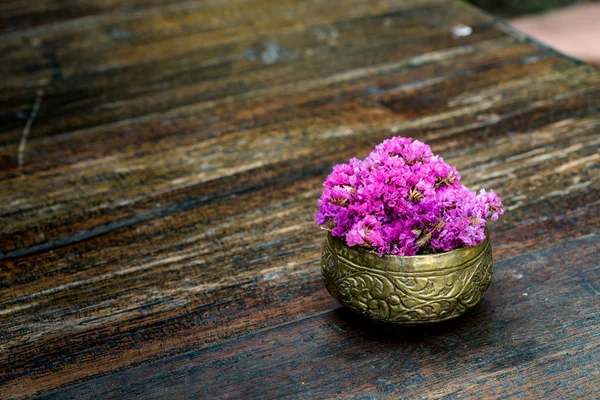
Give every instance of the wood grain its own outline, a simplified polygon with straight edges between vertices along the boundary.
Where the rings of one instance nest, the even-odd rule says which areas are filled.
[[[362,398],[556,398],[575,397],[596,398],[600,393],[597,382],[600,377],[599,311],[598,306],[600,271],[597,261],[600,256],[600,235],[593,234],[501,261],[495,267],[495,280],[482,304],[462,318],[426,327],[397,327],[380,325],[341,309],[318,314],[295,322],[246,336],[199,351],[189,353],[101,378],[54,393],[52,398],[122,398],[128,396],[178,398],[209,398],[215,392],[224,398],[278,398],[281,393],[300,398],[321,398],[325,397],[354,398],[360,392]]]
[[[21,398],[59,390],[62,396],[125,395],[113,385],[128,371],[135,375],[129,388],[142,397],[144,366],[183,362],[185,353],[215,359],[218,346],[255,346],[244,339],[257,332],[279,340],[301,325],[331,341],[315,321],[355,324],[326,292],[318,276],[322,236],[311,221],[321,184],[333,164],[364,156],[382,139],[399,134],[423,140],[462,172],[466,185],[496,189],[508,207],[506,216],[492,225],[494,259],[529,260],[532,255],[568,260],[558,249],[592,246],[600,219],[600,73],[533,42],[464,4],[446,0],[376,1],[285,1],[263,0],[195,1],[113,0],[38,2],[28,0],[1,4],[0,69],[0,398]],[[268,394],[284,396],[305,393],[277,375],[269,362],[255,366],[272,372],[273,387],[256,377]],[[486,312],[477,312],[463,329],[458,321],[441,329],[465,337],[490,323]],[[590,346],[598,346],[598,322],[581,322],[577,313],[571,322],[588,327],[573,333]],[[553,338],[545,334],[549,319],[542,319],[528,332],[540,347]],[[155,378],[164,388],[172,378],[177,395],[187,394],[180,378],[166,373]],[[235,357],[214,363],[214,374],[235,371]],[[232,387],[222,397],[261,394],[248,387]],[[452,36],[452,26],[471,25],[474,33],[461,39]],[[541,268],[529,278],[546,282],[553,270]],[[453,372],[450,367],[433,380],[444,386]],[[393,397],[397,392],[370,388],[363,391]],[[499,339],[497,352],[510,351],[509,343]],[[551,350],[569,351],[568,342],[559,342]],[[327,391],[305,392],[335,397],[338,389]],[[398,376],[388,374],[389,383],[401,388]],[[518,288],[507,287],[506,297],[519,296]],[[573,262],[574,275],[589,270]],[[598,385],[585,380],[585,388],[598,390]],[[474,380],[488,376],[474,368]],[[504,332],[526,327],[506,324]],[[591,312],[595,297],[580,312]],[[574,280],[569,291],[585,284]],[[340,392],[349,383],[340,377]],[[591,262],[582,252],[582,265]],[[549,373],[547,382],[559,379]],[[74,386],[88,380],[91,386]],[[170,397],[162,388],[159,397]]]

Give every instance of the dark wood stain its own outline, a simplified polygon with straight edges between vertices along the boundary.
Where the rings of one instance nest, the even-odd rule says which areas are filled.
[[[458,2],[442,0],[381,1],[335,0],[122,1],[10,1],[0,4],[0,253],[0,398],[22,398],[46,394],[51,398],[346,397],[369,398],[409,398],[598,397],[599,385],[598,255],[600,214],[600,73],[517,35],[502,24]],[[506,202],[507,215],[492,225],[494,256],[498,261],[495,281],[483,304],[469,315],[446,324],[418,329],[402,329],[368,324],[340,309],[321,284],[319,265],[322,236],[312,221],[322,182],[333,164],[366,155],[375,144],[392,135],[412,136],[426,142],[460,170],[467,186],[494,188]],[[474,27],[471,36],[454,38],[451,29],[460,23]],[[20,148],[29,119],[31,127],[18,165]]]
[[[422,327],[400,327],[379,325],[340,309],[318,314],[293,323],[262,331],[207,348],[117,373],[54,393],[51,398],[86,398],[90,393],[103,398],[120,398],[132,395],[143,397],[159,396],[171,398],[208,398],[215,392],[226,398],[276,398],[282,393],[297,397],[354,397],[359,394],[368,398],[392,397],[433,398],[596,397],[600,391],[596,383],[600,376],[600,361],[596,336],[600,317],[591,304],[598,301],[594,286],[600,279],[600,270],[596,264],[600,251],[600,236],[592,234],[501,261],[496,266],[496,279],[482,304],[461,318],[437,325]],[[570,267],[575,265],[588,275],[573,275]]]

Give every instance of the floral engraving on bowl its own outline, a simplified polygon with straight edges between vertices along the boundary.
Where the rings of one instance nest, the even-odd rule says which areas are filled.
[[[385,266],[377,266],[384,261],[369,257],[371,267],[358,265],[352,256],[353,252],[346,251],[342,248],[333,250],[326,240],[322,256],[322,273],[327,289],[342,305],[371,319],[389,322],[410,324],[441,321],[458,316],[478,303],[487,289],[492,279],[492,256],[489,242],[477,256],[449,269],[423,272],[385,272]]]

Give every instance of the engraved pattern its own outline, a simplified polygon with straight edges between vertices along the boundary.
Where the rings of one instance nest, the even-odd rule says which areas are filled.
[[[486,291],[492,279],[492,254],[489,242],[477,255],[467,260],[457,258],[455,266],[441,270],[421,272],[387,272],[384,260],[364,250],[359,261],[354,255],[357,251],[348,251],[346,246],[333,246],[326,240],[323,249],[321,266],[325,284],[329,292],[344,306],[367,317],[375,320],[401,324],[412,324],[442,321],[458,316],[478,303]]]

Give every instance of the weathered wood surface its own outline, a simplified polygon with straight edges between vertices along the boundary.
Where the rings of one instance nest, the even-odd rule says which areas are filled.
[[[444,397],[495,398],[540,398],[544,395],[556,398],[582,397],[597,398],[600,393],[597,383],[600,378],[600,351],[598,294],[600,278],[600,236],[592,234],[499,262],[495,282],[483,304],[465,317],[436,326],[415,328],[388,327],[371,323],[344,310],[333,310],[207,348],[118,373],[60,391],[58,397],[79,399],[93,393],[100,397],[118,399],[136,395],[147,398],[158,394],[168,398],[210,398],[213,392],[232,398],[272,398],[283,393],[314,398],[353,396],[362,392],[364,398]]]
[[[253,396],[445,396],[536,396],[599,397],[598,228],[600,221],[600,73],[529,41],[490,18],[459,3],[439,0],[383,1],[216,1],[96,0],[87,2],[11,1],[0,3],[0,130],[0,398],[21,398],[43,393],[60,398],[136,397]],[[320,282],[319,259],[322,236],[311,221],[322,182],[333,164],[366,154],[376,143],[395,134],[418,137],[459,168],[468,186],[494,188],[504,199],[508,213],[491,227],[497,275],[484,304],[468,316],[438,327],[403,330],[370,325],[339,310]],[[474,27],[470,36],[454,38],[451,29],[460,23]]]

